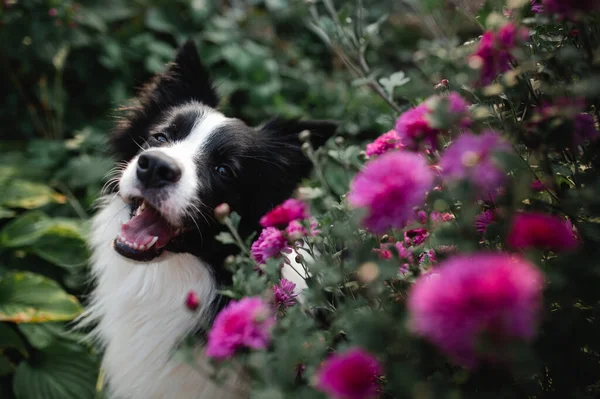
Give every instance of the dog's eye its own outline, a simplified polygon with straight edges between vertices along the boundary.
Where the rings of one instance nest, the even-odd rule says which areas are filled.
[[[215,165],[215,170],[220,176],[229,178],[233,176],[233,174],[230,168],[224,165],[217,165],[216,167]]]
[[[161,133],[159,133],[154,135],[153,134],[153,138],[157,141],[162,144],[168,143],[168,139],[166,135]]]

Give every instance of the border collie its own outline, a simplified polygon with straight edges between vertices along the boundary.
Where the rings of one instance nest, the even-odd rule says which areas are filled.
[[[197,348],[197,368],[172,358],[174,349],[186,336],[208,326],[226,301],[217,293],[220,286],[231,282],[231,275],[223,266],[226,256],[237,253],[235,246],[219,243],[214,237],[224,228],[215,220],[213,209],[224,201],[241,216],[240,232],[244,237],[259,229],[258,218],[291,196],[298,183],[311,172],[311,163],[302,154],[299,133],[308,129],[313,146],[318,147],[334,134],[337,126],[334,122],[274,119],[257,128],[247,126],[242,120],[227,117],[216,110],[218,99],[192,41],[188,41],[178,51],[175,61],[143,88],[132,105],[124,109],[124,117],[117,123],[112,140],[118,174],[113,192],[100,198],[101,208],[94,218],[90,240],[95,285],[84,319],[96,325],[91,335],[101,344],[108,397],[123,399],[178,399],[235,398],[248,396],[241,374],[232,376],[227,385],[219,386],[210,381],[202,347]],[[200,299],[200,308],[193,313],[184,306],[186,294],[193,289]]]

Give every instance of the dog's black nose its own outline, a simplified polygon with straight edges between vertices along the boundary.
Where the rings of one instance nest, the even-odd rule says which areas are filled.
[[[160,188],[172,183],[177,182],[181,177],[182,172],[175,160],[168,156],[159,152],[151,152],[139,156],[137,166],[137,171],[136,173],[139,180],[144,186],[146,188]]]

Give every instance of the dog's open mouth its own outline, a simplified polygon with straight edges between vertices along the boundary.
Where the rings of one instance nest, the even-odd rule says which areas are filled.
[[[117,252],[123,256],[138,261],[149,261],[159,256],[171,240],[179,234],[179,229],[173,226],[155,209],[142,198],[133,202],[132,211],[130,220],[122,224],[120,233],[114,241],[114,247]]]

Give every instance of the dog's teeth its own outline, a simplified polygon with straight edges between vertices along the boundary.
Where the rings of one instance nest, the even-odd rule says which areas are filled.
[[[149,249],[157,242],[159,237],[155,236],[150,243],[149,243],[145,246]]]
[[[146,209],[146,204],[147,204],[145,200],[144,200],[141,205],[140,207],[142,211]]]
[[[147,249],[145,245],[139,245],[138,249],[142,251],[145,251]]]
[[[133,243],[129,242],[130,241],[125,241],[125,244],[130,247],[132,248],[133,247]]]
[[[117,241],[122,242],[124,242],[125,241],[122,235],[119,234],[117,238]]]
[[[133,243],[133,247],[136,251],[137,250],[139,249],[139,245],[137,243]]]

